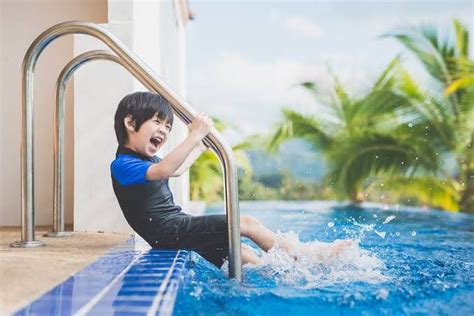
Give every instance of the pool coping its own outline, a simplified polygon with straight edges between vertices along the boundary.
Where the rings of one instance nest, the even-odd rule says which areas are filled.
[[[183,274],[190,259],[190,252],[184,250],[162,249],[152,249],[139,235],[129,239],[123,244],[113,248],[89,265],[31,302],[14,312],[13,315],[62,315],[111,314],[115,315],[136,313],[151,315],[172,315],[178,289],[183,280]]]

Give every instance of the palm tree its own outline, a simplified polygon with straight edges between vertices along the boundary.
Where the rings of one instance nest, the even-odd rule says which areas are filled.
[[[366,180],[377,175],[412,174],[418,169],[433,171],[437,169],[439,160],[433,149],[424,142],[412,137],[412,130],[404,128],[400,119],[409,107],[406,98],[396,90],[397,80],[398,58],[395,58],[382,73],[368,92],[358,97],[350,97],[335,75],[332,75],[334,80],[334,88],[328,101],[318,91],[315,84],[311,82],[306,82],[301,85],[317,98],[325,111],[330,113],[329,117],[302,114],[287,108],[283,110],[284,119],[277,128],[269,144],[269,149],[273,151],[286,140],[294,137],[306,139],[315,147],[323,151],[329,164],[330,169],[326,177],[327,181],[343,197],[347,197],[354,202],[360,202],[363,198],[363,192],[369,185]]]
[[[433,81],[435,88],[422,90],[412,83],[402,90],[412,104],[412,109],[420,121],[433,128],[434,132],[429,137],[440,153],[450,154],[456,156],[457,168],[457,173],[454,177],[449,175],[447,176],[458,193],[459,208],[464,211],[474,213],[474,78],[473,63],[469,59],[469,53],[468,30],[457,20],[453,20],[455,40],[452,40],[448,37],[443,38],[435,28],[428,26],[386,35],[395,38],[410,51],[421,62]]]
[[[386,180],[386,190],[407,191],[416,195],[421,202],[451,210],[459,209],[474,213],[474,164],[473,141],[474,129],[473,104],[474,96],[472,63],[468,61],[468,35],[465,28],[455,19],[454,24],[456,39],[454,44],[448,39],[442,39],[433,28],[427,27],[386,35],[397,39],[419,58],[436,84],[432,89],[421,89],[406,70],[399,64],[397,58],[389,65],[369,92],[358,98],[349,97],[336,78],[332,99],[321,104],[335,114],[331,120],[320,117],[307,116],[288,109],[283,110],[284,119],[274,135],[269,147],[274,149],[287,139],[293,137],[303,137],[324,151],[331,167],[327,177],[335,184],[337,189],[353,201],[359,201],[363,190],[370,189],[367,180],[376,177]],[[442,163],[448,155],[456,157],[459,175],[452,176]],[[303,83],[304,87],[320,97],[314,83]]]

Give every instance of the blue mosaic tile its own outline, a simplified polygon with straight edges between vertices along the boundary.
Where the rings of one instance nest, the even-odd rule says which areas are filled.
[[[181,250],[167,250],[153,249],[141,238],[132,238],[123,244],[114,248],[96,261],[15,313],[15,315],[83,315],[87,314],[116,315],[143,315],[147,314],[164,315],[171,315],[173,310],[177,292],[188,257],[188,252]]]

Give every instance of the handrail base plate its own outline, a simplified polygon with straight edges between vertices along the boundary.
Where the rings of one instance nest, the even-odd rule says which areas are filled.
[[[32,248],[46,246],[46,245],[44,242],[36,240],[32,241],[17,241],[10,244],[10,247],[19,248]]]
[[[58,232],[50,231],[44,234],[43,233],[43,237],[70,237],[72,236],[72,232],[68,232],[66,231]]]

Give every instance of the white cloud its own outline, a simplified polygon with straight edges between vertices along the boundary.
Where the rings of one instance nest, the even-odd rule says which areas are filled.
[[[287,106],[303,112],[317,112],[317,105],[313,97],[297,84],[306,81],[317,81],[321,90],[325,90],[331,85],[325,63],[314,63],[291,60],[280,60],[264,63],[254,63],[238,55],[228,54],[219,57],[213,62],[204,66],[191,68],[189,72],[189,98],[192,105],[199,111],[204,111],[240,128],[244,134],[269,131],[274,123],[278,122],[281,116],[281,107]],[[353,73],[341,74],[341,81],[349,85],[360,85],[362,78],[357,76],[358,71]]]
[[[323,32],[321,28],[317,25],[310,21],[302,17],[298,16],[291,16],[293,17],[288,17],[286,20],[286,25],[290,30],[295,31],[308,37],[313,38],[318,38],[322,36]]]

